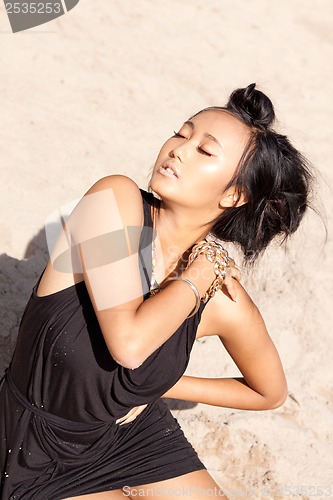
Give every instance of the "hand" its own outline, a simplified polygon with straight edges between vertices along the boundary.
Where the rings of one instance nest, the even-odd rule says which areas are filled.
[[[138,406],[132,408],[125,416],[118,419],[115,423],[121,425],[126,424],[133,421],[148,405],[146,404]]]
[[[236,266],[235,261],[231,258],[229,258],[229,263],[230,267],[226,269],[226,275],[224,283],[228,293],[233,301],[237,303],[237,294],[235,285],[234,280],[237,280],[239,283],[241,279],[241,273],[238,267]]]
[[[219,283],[215,281],[216,276],[224,277],[222,281],[223,285],[229,297],[235,302],[237,302],[237,294],[234,280],[240,281],[241,277],[241,274],[233,259],[229,257],[228,253],[222,245],[216,241],[212,240],[203,240],[194,246],[188,260],[188,265],[187,267],[189,274],[193,274],[191,270],[199,271],[202,277],[208,278],[210,275],[214,275],[211,282],[212,286],[207,288],[206,294],[201,295],[206,301],[207,297],[212,297],[217,290],[221,289]]]

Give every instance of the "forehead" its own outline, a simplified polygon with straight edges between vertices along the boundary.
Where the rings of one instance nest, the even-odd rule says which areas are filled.
[[[236,144],[245,145],[251,132],[250,128],[240,120],[227,111],[225,110],[207,110],[201,112],[189,120],[194,124],[194,131],[205,134],[206,133],[211,134],[223,144],[232,146]]]

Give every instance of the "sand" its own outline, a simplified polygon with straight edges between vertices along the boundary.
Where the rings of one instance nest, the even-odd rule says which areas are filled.
[[[82,0],[72,11],[52,22],[21,33],[12,34],[4,6],[0,5],[1,117],[0,146],[1,150],[0,293],[0,372],[8,365],[15,342],[20,316],[31,289],[47,258],[43,236],[44,221],[59,206],[82,195],[97,178],[113,173],[129,175],[144,189],[160,146],[175,128],[198,109],[213,104],[224,104],[231,90],[254,82],[271,97],[276,107],[279,131],[287,134],[318,170],[316,203],[327,219],[328,239],[318,216],[310,213],[298,234],[282,249],[273,244],[253,271],[243,270],[244,284],[262,312],[271,335],[279,350],[288,379],[289,395],[283,407],[271,411],[251,412],[169,401],[173,412],[216,481],[228,491],[231,498],[326,498],[333,495],[333,378],[332,373],[333,325],[332,220],[332,114],[333,6],[331,0],[249,0],[166,1],[130,0],[86,2]],[[200,376],[234,376],[239,372],[217,338],[197,340],[187,373]]]

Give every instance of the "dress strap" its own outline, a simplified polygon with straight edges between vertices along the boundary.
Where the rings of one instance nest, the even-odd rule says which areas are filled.
[[[141,194],[143,202],[144,214],[144,226],[151,227],[152,229],[153,225],[152,216],[151,212],[154,202],[155,198],[153,194],[146,191],[142,189],[140,189]]]
[[[141,232],[139,246],[139,265],[144,298],[149,297],[152,271],[152,253],[153,231],[153,223],[151,211],[154,203],[154,197],[152,193],[149,193],[143,190],[140,190],[142,195],[144,214],[144,224]]]

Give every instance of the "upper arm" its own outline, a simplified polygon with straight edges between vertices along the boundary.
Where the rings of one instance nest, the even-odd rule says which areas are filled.
[[[262,395],[273,400],[282,398],[286,393],[286,382],[280,358],[273,342],[268,333],[263,319],[258,309],[241,285],[237,282],[237,303],[233,302],[221,291],[216,294],[207,305],[204,311],[204,335],[218,335],[223,344],[244,377],[248,385]]]
[[[80,201],[71,215],[67,223],[67,230],[69,234],[73,251],[73,259],[77,259],[100,326],[107,345],[114,358],[123,364],[124,348],[124,343],[118,333],[123,330],[124,321],[131,317],[143,300],[143,292],[139,266],[139,242],[144,218],[142,198],[139,188],[131,179],[123,176],[112,176],[101,179],[93,186]],[[128,351],[130,357],[130,345]]]
[[[139,301],[142,297],[142,290],[138,262],[139,241],[143,222],[143,208],[140,190],[132,180],[124,176],[115,175],[104,178],[97,182],[85,195],[72,213],[67,225],[72,247],[75,251],[85,280],[94,305],[97,312],[116,306],[122,306],[135,298]]]
[[[107,244],[110,235],[119,246],[122,242],[121,237],[125,235],[127,239],[129,250],[137,250],[136,246],[129,237],[128,232],[128,227],[134,227],[141,228],[143,223],[143,211],[142,200],[139,188],[132,180],[127,177],[119,175],[112,175],[101,179],[92,186],[80,201],[72,213],[68,222],[68,230],[73,244],[82,246],[85,242],[92,241],[97,243],[95,250],[100,243]]]
[[[52,250],[51,259],[53,267],[60,272],[72,272],[77,273],[83,269],[76,261],[72,262],[72,266],[68,266],[68,250],[72,251],[72,256],[79,246],[84,247],[86,254],[86,267],[91,267],[97,259],[101,260],[101,251],[112,242],[117,242],[113,249],[113,254],[123,241],[125,235],[127,244],[133,252],[137,249],[138,243],[133,236],[133,231],[129,234],[128,227],[140,229],[143,223],[143,209],[141,193],[137,185],[127,177],[119,175],[112,175],[101,179],[94,184],[75,206],[69,216],[61,210],[59,214],[63,229],[60,234],[55,246]],[[88,258],[95,252],[95,260],[90,263]]]

